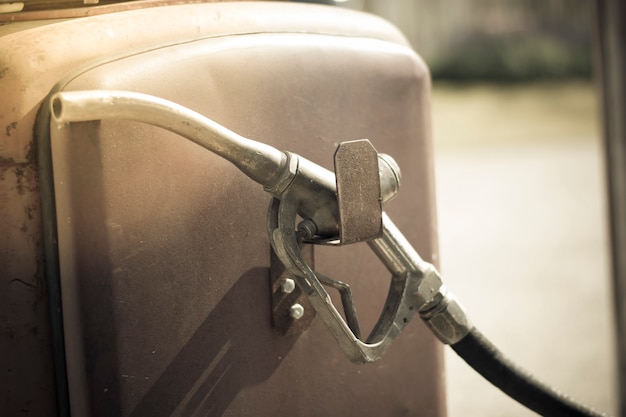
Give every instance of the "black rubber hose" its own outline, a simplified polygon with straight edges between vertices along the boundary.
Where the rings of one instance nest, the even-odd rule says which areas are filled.
[[[549,417],[565,417],[590,416],[597,417],[605,415],[573,401],[573,400],[541,382],[511,362],[484,336],[475,328],[460,341],[451,346],[468,364],[489,381],[505,393],[523,405],[541,415]]]

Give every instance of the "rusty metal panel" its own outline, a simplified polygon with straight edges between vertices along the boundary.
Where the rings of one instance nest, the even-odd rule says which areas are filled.
[[[303,333],[284,336],[272,327],[269,244],[264,230],[268,196],[230,165],[174,135],[147,126],[121,122],[93,122],[52,133],[65,333],[73,415],[356,415],[445,415],[441,348],[420,322],[413,323],[379,363],[359,366],[349,363],[318,319]],[[269,4],[198,4],[112,14],[21,31],[0,38],[5,50],[30,50],[29,56],[6,56],[0,84],[5,95],[0,116],[8,135],[0,137],[3,168],[28,164],[32,173],[32,129],[38,106],[52,86],[69,71],[63,89],[114,88],[139,91],[167,98],[192,108],[242,134],[298,153],[329,168],[337,142],[368,137],[380,152],[392,154],[402,166],[405,190],[386,210],[424,257],[436,262],[436,241],[429,125],[429,82],[426,68],[397,31],[378,18],[333,8]],[[316,250],[316,267],[326,275],[351,283],[363,327],[371,329],[383,305],[389,276],[365,246],[350,246],[335,250]],[[41,279],[41,251],[36,240],[29,244],[20,272],[6,278],[15,287]],[[34,363],[44,389],[32,391],[51,409],[50,353],[41,347]],[[5,173],[0,190],[17,210],[39,202],[36,181],[23,202],[12,195],[15,179]],[[16,233],[26,211],[13,219],[1,205],[4,224]],[[17,265],[10,254],[18,245],[4,245],[3,263]],[[0,346],[10,352],[18,352],[7,335]],[[37,320],[45,326],[44,313],[33,308]],[[98,56],[100,63],[73,69]],[[25,226],[39,234],[39,220]],[[38,308],[45,308],[45,293]],[[10,292],[0,292],[15,302]]]
[[[36,164],[32,162],[15,163],[0,158],[0,415],[10,416],[28,413],[37,416],[49,415],[55,409],[55,400],[50,342],[47,289],[43,267],[43,260],[40,205]]]

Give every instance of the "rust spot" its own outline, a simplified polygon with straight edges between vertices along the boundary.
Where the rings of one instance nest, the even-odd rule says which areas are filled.
[[[12,158],[5,158],[1,156],[0,157],[0,166],[3,165],[13,165],[15,164],[15,160]]]
[[[27,192],[37,191],[38,187],[38,177],[37,173],[31,165],[25,164],[18,164],[15,168],[16,185],[16,189],[19,195],[23,195]]]
[[[17,129],[17,122],[11,122],[6,128],[6,136],[11,136],[11,133]]]
[[[23,183],[24,171],[24,167],[22,166],[17,166],[15,170],[15,174],[17,181],[17,188],[18,194],[23,195],[25,192]]]
[[[37,148],[34,143],[34,141],[29,142],[25,147],[26,155],[26,159],[29,163],[33,163],[33,164],[37,162]]]
[[[15,180],[15,188],[18,194],[23,195],[29,192],[34,192],[38,190],[39,186],[39,178],[38,173],[35,168],[31,165],[27,164],[18,164],[14,166]]]
[[[5,77],[9,72],[10,71],[9,67],[3,67],[5,68],[0,69],[0,79]]]
[[[33,205],[29,206],[26,206],[25,209],[25,213],[30,221],[31,220],[35,217],[34,216],[35,212],[36,214],[37,209],[37,205]]]
[[[41,231],[32,234],[36,249],[38,253],[36,264],[36,270],[33,277],[39,290],[37,298],[33,304],[33,310],[35,310],[40,302],[46,298],[48,294],[47,289],[46,278],[44,272],[44,259],[43,250],[41,242]]]

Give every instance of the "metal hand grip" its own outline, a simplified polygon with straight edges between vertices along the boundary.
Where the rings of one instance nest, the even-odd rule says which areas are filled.
[[[414,258],[402,256],[388,248],[389,243],[402,240],[392,234],[397,230],[388,217],[384,215],[383,236],[372,243],[382,260],[398,272],[392,275],[390,288],[384,310],[370,336],[364,342],[355,334],[332,303],[330,298],[315,272],[308,266],[300,254],[299,237],[296,227],[297,209],[299,203],[297,196],[286,190],[280,200],[274,199],[270,207],[268,219],[268,232],[274,250],[313,305],[318,315],[325,323],[349,359],[357,363],[372,362],[378,360],[418,310],[422,301],[418,295],[418,287],[426,273],[434,272],[413,250]]]

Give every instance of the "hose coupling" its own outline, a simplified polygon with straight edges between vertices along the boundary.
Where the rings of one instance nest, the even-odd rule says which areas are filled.
[[[274,196],[280,196],[289,186],[297,174],[298,170],[298,156],[293,154],[290,152],[285,152],[286,160],[276,178],[270,183],[264,183],[264,190]]]
[[[462,339],[470,332],[473,327],[466,314],[462,306],[455,297],[443,284],[438,272],[434,268],[426,274],[420,283],[415,294],[419,301],[420,306],[418,310],[421,318],[431,329],[435,335],[442,343],[452,345],[458,342]]]

